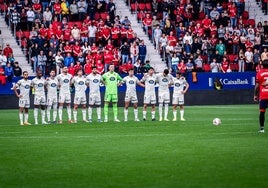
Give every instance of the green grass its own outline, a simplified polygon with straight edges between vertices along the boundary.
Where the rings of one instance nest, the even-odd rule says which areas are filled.
[[[129,111],[130,115],[129,122],[92,124],[79,123],[75,125],[68,124],[48,126],[19,126],[18,110],[1,110],[0,131],[0,187],[111,187],[133,187],[137,188],[148,187],[231,187],[267,187],[268,163],[268,134],[258,134],[258,105],[237,105],[235,106],[190,106],[185,109],[186,122],[161,122],[155,121],[137,122],[131,121],[133,112],[132,107]],[[222,126],[212,126],[212,120],[215,116],[221,118]],[[33,111],[30,110],[30,122],[33,122]],[[122,121],[123,111],[120,107],[119,112]],[[170,110],[170,120],[172,115]]]

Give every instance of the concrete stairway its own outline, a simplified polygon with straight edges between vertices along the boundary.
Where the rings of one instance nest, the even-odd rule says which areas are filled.
[[[261,9],[261,3],[257,4],[256,0],[246,0],[245,3],[245,11],[248,11],[249,13],[249,18],[251,19],[255,19],[256,26],[258,22],[262,22],[263,23],[266,19],[268,22],[268,15],[264,15],[264,14]]]
[[[147,54],[146,59],[151,61],[150,62],[150,63],[154,68],[156,72],[162,72],[166,67],[167,69],[166,63],[162,61],[160,56],[155,50],[153,45],[146,34],[144,32],[142,28],[140,22],[139,24],[137,20],[135,14],[131,14],[130,8],[126,5],[124,0],[115,0],[114,2],[116,5],[116,14],[120,16],[120,18],[124,18],[125,16],[129,16],[128,17],[131,22],[132,29],[136,32],[138,37],[143,40],[144,40],[144,42],[147,47]]]
[[[15,37],[12,34],[5,21],[3,16],[0,16],[0,27],[1,33],[0,38],[0,42],[4,49],[6,43],[9,43],[11,48],[13,49],[13,54],[16,62],[17,61],[18,61],[20,66],[22,69],[22,71],[28,71],[29,75],[33,75],[33,72],[31,67],[28,63],[26,57],[23,53],[21,48],[16,41]]]

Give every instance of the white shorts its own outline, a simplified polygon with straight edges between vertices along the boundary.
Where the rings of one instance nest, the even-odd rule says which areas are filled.
[[[168,92],[159,92],[158,95],[158,102],[161,103],[166,103],[164,104],[170,103],[170,93]]]
[[[71,95],[69,94],[63,94],[65,93],[59,95],[59,103],[71,103]]]
[[[88,104],[91,105],[95,105],[93,104],[97,105],[101,105],[101,97],[100,93],[92,93],[94,94],[89,93],[89,100]]]
[[[86,96],[75,96],[74,99],[74,104],[78,105],[80,104],[84,105],[82,104],[86,104]]]
[[[134,103],[138,103],[138,101],[137,94],[135,93],[126,93],[125,96],[125,102],[130,102],[134,104]]]
[[[46,97],[44,96],[36,96],[35,94],[34,101],[34,105],[44,105],[42,106],[46,105]]]
[[[150,94],[146,93],[144,95],[144,104],[156,104],[156,97],[155,93],[148,93]]]
[[[29,98],[25,99],[26,98],[20,98],[19,101],[19,107],[22,108],[30,108],[30,99]]]
[[[175,105],[184,105],[184,95],[183,94],[181,95],[177,95],[173,96],[172,104]]]
[[[47,96],[47,106],[51,106],[58,103],[58,101],[57,96]]]

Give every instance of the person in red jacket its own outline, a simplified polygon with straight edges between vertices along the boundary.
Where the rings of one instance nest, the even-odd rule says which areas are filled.
[[[72,64],[68,67],[68,73],[72,75],[73,76],[75,76],[76,72],[75,71],[74,63],[70,63]]]
[[[7,43],[5,48],[3,50],[3,54],[7,57],[11,56],[9,55],[12,54],[13,54],[13,49],[11,48],[9,43]]]
[[[97,61],[96,65],[95,65],[97,69],[97,73],[99,74],[103,74],[104,72],[104,66],[102,62],[103,61],[98,60],[100,61]]]
[[[74,64],[75,74],[79,71],[77,70],[83,70],[83,66],[82,66],[80,61],[76,61],[76,62],[75,66]]]
[[[143,26],[146,34],[148,35],[149,33],[149,29],[151,29],[152,23],[152,18],[148,12],[146,15],[146,16],[142,21]]]
[[[84,66],[84,73],[85,75],[89,75],[92,71],[92,65],[88,60]]]

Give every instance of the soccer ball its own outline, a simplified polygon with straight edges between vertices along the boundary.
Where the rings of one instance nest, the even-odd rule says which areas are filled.
[[[216,125],[217,126],[221,124],[221,119],[217,118],[214,118],[213,121],[213,125]]]

